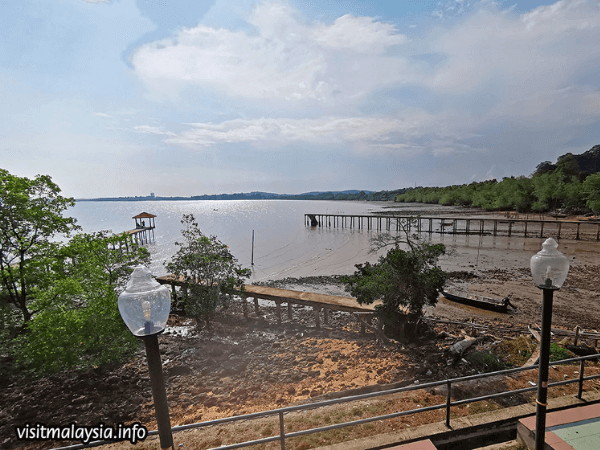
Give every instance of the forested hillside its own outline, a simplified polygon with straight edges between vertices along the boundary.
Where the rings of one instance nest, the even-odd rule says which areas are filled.
[[[529,177],[524,176],[504,178],[501,182],[495,180],[443,187],[430,187],[411,189],[395,197],[397,202],[413,202],[436,203],[446,205],[460,205],[478,207],[488,210],[515,210],[521,212],[542,212],[562,210],[568,213],[600,213],[600,144],[580,155],[574,155],[570,153],[560,156],[555,164],[545,161],[538,165],[535,172]]]

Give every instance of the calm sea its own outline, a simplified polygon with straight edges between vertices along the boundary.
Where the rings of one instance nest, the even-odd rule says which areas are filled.
[[[373,261],[377,258],[368,253],[370,232],[366,230],[318,228],[307,227],[304,222],[304,213],[357,214],[377,213],[390,203],[326,201],[264,200],[241,200],[237,201],[145,201],[123,202],[79,202],[66,213],[76,218],[85,231],[111,230],[116,233],[136,228],[133,216],[145,211],[156,215],[155,241],[147,245],[152,257],[152,271],[154,275],[167,274],[163,264],[178,250],[174,243],[181,238],[181,214],[193,214],[204,234],[217,236],[220,241],[228,245],[240,264],[253,270],[252,281],[316,275],[344,274],[353,272],[354,264],[368,260]],[[254,248],[254,266],[251,266],[253,230],[255,235]]]
[[[435,205],[362,202],[291,200],[241,200],[237,201],[146,201],[124,202],[79,202],[66,213],[76,219],[86,232],[108,230],[118,233],[135,228],[134,216],[142,212],[156,214],[155,240],[147,245],[152,257],[151,271],[157,276],[167,274],[164,264],[177,252],[176,241],[181,239],[181,214],[193,214],[204,234],[217,236],[219,240],[228,246],[241,265],[253,269],[250,282],[308,276],[350,274],[356,269],[353,265],[367,261],[374,262],[380,257],[369,253],[370,239],[377,231],[353,228],[310,227],[304,224],[304,214],[373,214],[393,208],[400,216],[405,211],[434,215],[447,213],[453,208]],[[531,250],[524,251],[525,238],[520,237],[436,234],[424,236],[425,239],[446,244],[447,254],[439,260],[443,270],[481,270],[503,267],[528,267]],[[254,252],[254,265],[252,266],[252,236],[253,230],[255,235]]]

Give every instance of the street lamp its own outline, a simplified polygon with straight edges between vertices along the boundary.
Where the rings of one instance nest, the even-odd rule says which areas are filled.
[[[538,288],[543,289],[542,321],[539,364],[538,387],[536,418],[535,450],[543,450],[545,445],[545,437],[549,362],[553,293],[561,287],[565,280],[569,269],[569,264],[567,258],[557,250],[558,245],[554,239],[548,238],[542,245],[542,250],[531,258],[530,267],[534,282]]]
[[[169,412],[162,371],[162,367],[157,336],[164,330],[170,313],[171,297],[168,288],[161,285],[153,279],[150,270],[139,264],[134,270],[124,292],[118,297],[118,307],[123,320],[134,336],[143,338],[145,343],[157,423],[159,433],[161,449],[173,448],[173,441],[169,416]]]

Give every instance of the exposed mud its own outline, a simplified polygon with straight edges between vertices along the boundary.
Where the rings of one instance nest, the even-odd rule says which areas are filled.
[[[280,406],[316,400],[340,392],[355,393],[366,387],[395,383],[399,385],[471,374],[482,369],[449,354],[448,348],[469,333],[477,333],[480,341],[470,352],[492,347],[506,338],[515,337],[540,320],[542,294],[532,283],[527,269],[521,264],[514,268],[489,267],[451,272],[451,284],[490,296],[504,297],[511,294],[518,311],[510,314],[500,314],[463,306],[441,299],[435,307],[426,308],[427,318],[449,322],[460,322],[481,325],[486,328],[428,321],[430,330],[423,328],[414,342],[404,345],[394,343],[386,347],[377,346],[372,333],[360,334],[360,326],[349,313],[330,313],[329,324],[315,330],[313,310],[295,306],[292,320],[277,326],[274,306],[262,306],[259,315],[253,314],[245,321],[239,303],[220,313],[210,329],[197,330],[192,320],[172,315],[168,330],[159,339],[173,426],[275,408]],[[73,422],[82,425],[129,423],[139,421],[150,429],[155,429],[154,410],[144,351],[141,346],[137,358],[126,364],[58,375],[37,380],[3,379],[0,394],[0,448],[50,448],[66,443],[52,442],[24,443],[16,440],[15,425],[36,424],[68,425]],[[572,330],[578,325],[588,331],[600,329],[600,267],[597,254],[573,249],[577,259],[562,289],[555,294],[553,326]],[[272,282],[277,287],[347,296],[337,277],[312,277],[307,279],[289,279]],[[469,389],[487,389],[478,384]]]

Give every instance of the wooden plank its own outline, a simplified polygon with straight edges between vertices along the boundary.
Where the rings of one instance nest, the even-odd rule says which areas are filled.
[[[245,285],[245,295],[274,301],[278,300],[281,301],[299,304],[306,306],[317,306],[328,305],[329,309],[337,311],[358,312],[362,311],[367,312],[373,312],[376,304],[368,305],[360,305],[355,298],[338,296],[275,288],[252,285]]]

